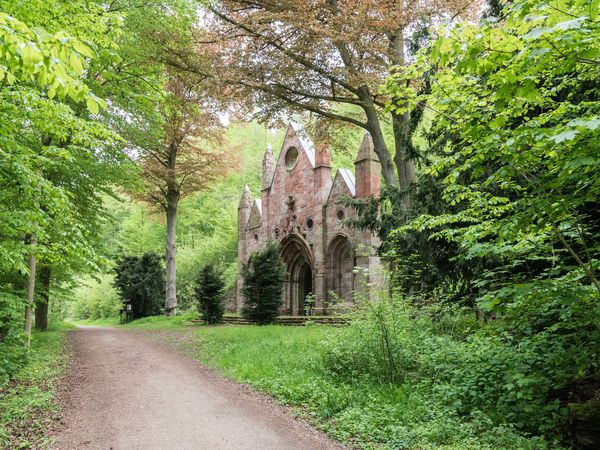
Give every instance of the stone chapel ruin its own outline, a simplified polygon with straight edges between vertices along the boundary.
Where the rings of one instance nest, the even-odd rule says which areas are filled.
[[[267,147],[262,166],[262,190],[259,198],[254,198],[246,185],[238,209],[238,274],[235,306],[238,311],[243,306],[241,270],[251,254],[260,249],[270,240],[280,241],[282,257],[287,267],[282,314],[304,315],[304,299],[309,294],[314,294],[315,303],[314,312],[323,313],[325,304],[335,302],[343,307],[353,305],[354,292],[369,296],[368,286],[377,281],[380,263],[375,251],[380,242],[369,230],[357,230],[346,225],[345,220],[356,217],[356,211],[340,202],[342,196],[361,198],[380,194],[380,162],[374,151],[371,137],[366,133],[355,161],[355,174],[349,169],[339,169],[332,178],[330,150],[317,150],[298,125],[289,124],[280,154],[276,160],[271,147]]]

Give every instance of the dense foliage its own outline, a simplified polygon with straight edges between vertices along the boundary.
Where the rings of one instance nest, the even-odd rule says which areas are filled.
[[[282,305],[282,296],[283,284],[286,274],[286,268],[281,258],[279,244],[275,242],[269,242],[263,250],[255,252],[250,256],[248,264],[243,267],[242,274],[243,281],[242,292],[244,300],[242,315],[250,321],[260,324],[272,323],[279,314],[279,310]]]
[[[213,265],[207,265],[201,270],[198,281],[198,285],[195,292],[198,304],[198,310],[205,321],[209,324],[213,324],[221,322],[224,311],[223,298],[225,285],[221,275]]]
[[[132,256],[125,256],[117,262],[115,270],[116,274],[114,285],[118,291],[121,299],[125,305],[131,305],[131,309],[128,313],[130,319],[135,319],[160,314],[165,293],[165,279],[162,258],[152,253],[146,253],[140,257]]]
[[[452,414],[475,423],[488,423],[495,427],[509,426],[554,443],[562,440],[577,407],[573,399],[569,405],[557,390],[573,380],[580,379],[589,369],[593,372],[600,338],[600,334],[593,331],[597,316],[595,312],[581,309],[576,304],[569,307],[547,308],[539,319],[548,319],[558,312],[571,318],[569,323],[559,323],[540,332],[531,331],[528,311],[521,310],[514,315],[484,325],[468,308],[413,307],[403,299],[391,299],[373,303],[367,302],[359,308],[351,325],[326,344],[325,365],[335,378],[395,385],[418,384],[426,391],[429,398]],[[580,331],[583,327],[591,335],[584,337]]]
[[[30,319],[33,300],[25,295],[28,274],[33,289],[35,280],[35,262],[42,269],[44,286],[33,296],[44,298],[51,280],[68,280],[77,272],[94,271],[102,261],[98,232],[105,218],[102,196],[124,180],[128,161],[123,152],[123,140],[97,116],[106,105],[89,79],[90,64],[104,49],[111,48],[119,33],[118,18],[113,12],[101,9],[100,2],[31,1],[26,3],[6,0],[0,3],[0,155],[0,311],[4,328],[9,330],[0,343],[7,354],[19,353],[17,347],[22,321],[17,319],[16,310],[28,310]],[[40,325],[46,326],[48,316],[39,315]],[[45,313],[47,299],[40,303]],[[55,20],[47,20],[51,11]],[[114,33],[105,32],[115,26]]]
[[[77,286],[73,289],[67,289],[65,293],[68,297],[66,298],[61,298],[60,293],[56,291],[52,318],[58,321],[68,318],[73,319],[93,319],[114,318],[119,316],[119,312],[123,308],[123,304],[116,289],[113,285],[114,278],[113,274],[97,274],[95,278],[87,276],[77,279]]]
[[[332,370],[341,375],[367,374],[395,382],[409,376],[420,380],[435,379],[434,391],[447,400],[448,407],[473,421],[479,413],[495,424],[504,423],[537,435],[560,439],[569,422],[586,421],[578,412],[594,410],[600,359],[597,349],[600,342],[600,287],[596,273],[600,264],[600,218],[596,204],[600,193],[600,162],[597,144],[600,140],[599,95],[600,60],[598,2],[591,0],[538,2],[525,0],[507,3],[499,16],[442,28],[436,38],[407,70],[397,70],[385,88],[396,99],[389,107],[401,112],[407,103],[433,112],[424,132],[428,145],[421,147],[423,173],[409,191],[386,188],[380,201],[358,205],[363,214],[360,225],[375,227],[384,241],[380,251],[392,261],[393,286],[410,304],[422,307],[410,314],[445,321],[458,305],[471,307],[471,317],[493,319],[486,324],[474,320],[472,328],[457,340],[437,337],[421,321],[401,323],[406,320],[377,308],[359,321],[329,356]],[[573,395],[578,384],[596,384],[585,396]],[[404,208],[407,194],[413,199],[409,209]]]

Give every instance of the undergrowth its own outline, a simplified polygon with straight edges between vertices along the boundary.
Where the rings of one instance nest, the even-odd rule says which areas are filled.
[[[201,361],[218,368],[227,376],[250,385],[277,398],[281,403],[292,406],[315,426],[342,442],[364,449],[435,448],[479,449],[512,448],[544,448],[548,446],[542,438],[531,438],[516,431],[513,425],[495,423],[483,413],[475,412],[467,419],[448,408],[440,398],[433,393],[431,384],[417,377],[406,377],[393,383],[373,377],[359,375],[347,377],[333,370],[328,360],[335,346],[342,345],[353,329],[313,325],[302,327],[272,326],[261,327],[249,326],[203,327],[198,330],[199,350],[197,356]],[[414,340],[420,340],[422,336],[415,333]]]
[[[64,324],[53,324],[48,332],[34,332],[30,350],[27,355],[25,364],[11,379],[0,386],[0,448],[34,448],[38,449],[48,447],[51,443],[46,433],[48,425],[52,420],[52,416],[57,413],[57,407],[54,401],[56,382],[64,371],[70,354],[65,347],[66,343],[65,339],[66,331],[72,329],[72,325]]]

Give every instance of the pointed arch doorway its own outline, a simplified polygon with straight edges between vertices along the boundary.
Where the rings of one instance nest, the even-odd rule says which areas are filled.
[[[330,242],[327,253],[328,296],[329,300],[337,300],[349,305],[353,303],[354,285],[354,275],[353,270],[356,264],[356,260],[355,253],[347,237],[343,235],[338,235]]]
[[[281,255],[287,267],[287,275],[284,293],[284,306],[288,314],[293,315],[304,315],[304,301],[306,296],[314,292],[314,270],[311,255],[307,247],[299,237],[292,235],[282,241],[282,250]]]

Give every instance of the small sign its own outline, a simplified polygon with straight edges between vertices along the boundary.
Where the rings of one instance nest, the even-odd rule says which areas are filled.
[[[126,306],[126,310],[129,311],[133,310],[132,309],[132,305],[131,304],[127,304]]]

